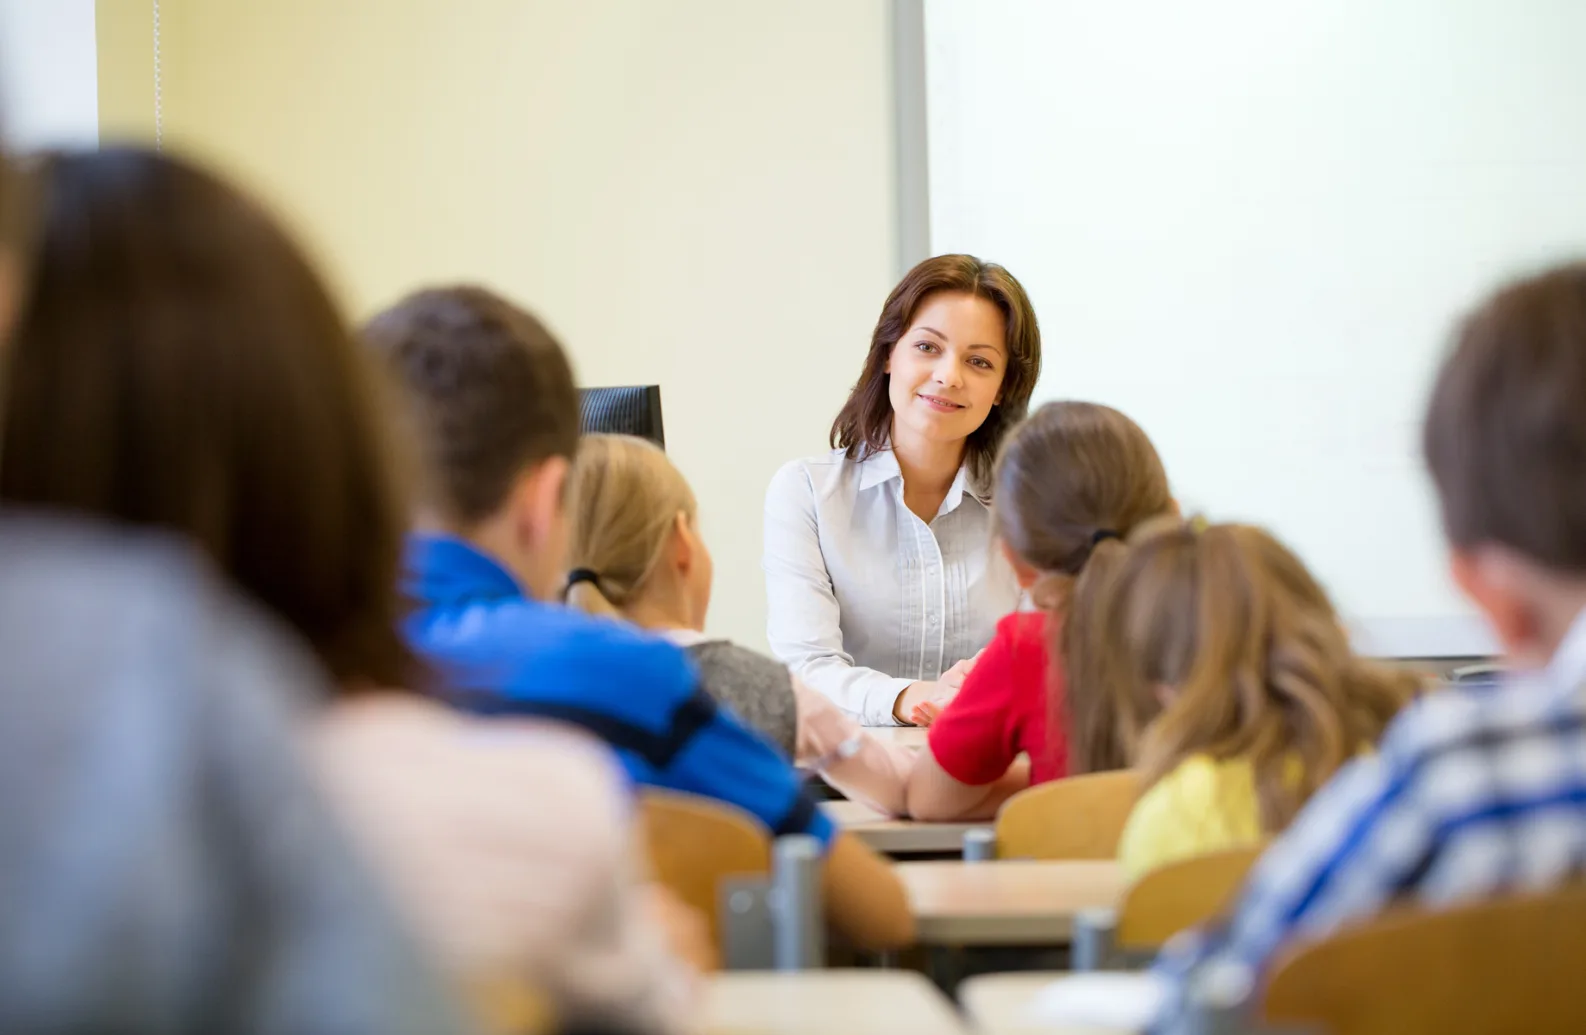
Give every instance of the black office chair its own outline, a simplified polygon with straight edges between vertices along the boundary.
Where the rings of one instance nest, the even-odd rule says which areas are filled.
[[[664,449],[665,445],[659,385],[601,387],[580,389],[580,433],[610,433],[631,435],[649,440]]]

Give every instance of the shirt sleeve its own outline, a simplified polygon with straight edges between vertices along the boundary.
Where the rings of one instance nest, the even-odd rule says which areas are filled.
[[[212,640],[203,705],[209,721],[205,772],[194,774],[217,815],[206,815],[206,828],[216,832],[218,857],[232,860],[225,872],[236,901],[245,903],[232,936],[248,945],[245,971],[252,985],[231,989],[252,1010],[250,1030],[265,1032],[416,1033],[469,1031],[450,994],[369,870],[315,783],[301,745],[304,716],[292,707],[320,690],[324,679],[293,652],[269,649],[268,637],[240,612],[227,611],[209,632]]]
[[[804,790],[802,777],[770,742],[741,723],[731,712],[720,708],[702,688],[682,706],[677,723],[696,726],[697,731],[683,743],[665,772],[666,783],[674,789],[714,798],[743,809],[762,821],[775,837],[795,833],[809,833],[828,846],[836,830]]]
[[[994,782],[1004,774],[1019,752],[1014,737],[1012,697],[1016,688],[1010,622],[999,623],[997,632],[956,695],[929,730],[929,746],[936,761],[947,774],[965,785],[980,786]]]
[[[812,689],[818,691],[865,725],[898,725],[892,710],[899,694],[914,681],[854,665],[852,656],[844,652],[839,607],[820,546],[813,488],[806,472],[798,464],[789,464],[774,476],[766,496],[763,564],[767,587],[767,634],[772,652]]]

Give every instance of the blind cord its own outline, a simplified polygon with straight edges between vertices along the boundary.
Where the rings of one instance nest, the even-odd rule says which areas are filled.
[[[153,49],[153,72],[154,134],[156,151],[163,150],[163,133],[161,73],[160,22],[160,0],[153,0],[152,5]]]

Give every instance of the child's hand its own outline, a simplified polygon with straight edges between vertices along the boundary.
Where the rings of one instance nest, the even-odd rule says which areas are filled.
[[[914,708],[911,714],[911,722],[918,726],[931,726],[952,700],[955,694],[949,693],[930,700],[920,702]]]
[[[955,691],[960,688],[975,666],[984,652],[984,648],[970,658],[959,661],[944,672],[939,681]]]

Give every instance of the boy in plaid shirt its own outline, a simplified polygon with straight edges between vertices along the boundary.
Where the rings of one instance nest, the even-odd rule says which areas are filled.
[[[1439,496],[1455,581],[1485,614],[1517,675],[1500,685],[1440,690],[1408,708],[1385,733],[1379,752],[1350,764],[1317,794],[1256,866],[1229,921],[1218,929],[1184,935],[1167,945],[1156,967],[1167,997],[1157,1016],[1166,1025],[1182,1017],[1186,989],[1197,976],[1215,973],[1219,984],[1256,989],[1278,949],[1295,939],[1321,937],[1398,899],[1436,906],[1561,885],[1586,869],[1586,264],[1562,267],[1504,288],[1467,318],[1436,384],[1425,426],[1423,447]]]

